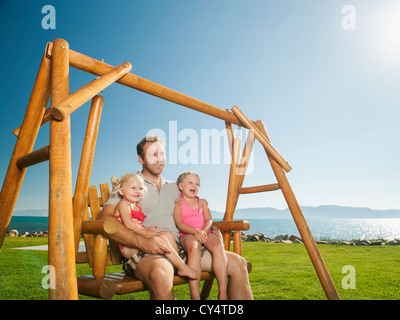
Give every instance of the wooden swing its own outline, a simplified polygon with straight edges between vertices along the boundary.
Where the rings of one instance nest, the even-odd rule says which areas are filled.
[[[230,169],[226,208],[223,221],[217,224],[224,236],[225,249],[230,250],[233,231],[233,251],[242,255],[240,230],[249,230],[248,221],[232,221],[238,199],[240,194],[281,190],[289,208],[322,286],[328,299],[339,299],[336,289],[284,172],[290,172],[291,167],[272,145],[262,122],[249,120],[238,107],[234,106],[230,111],[219,108],[129,73],[132,68],[130,63],[126,62],[116,67],[69,49],[68,43],[62,39],[57,39],[52,43],[48,43],[43,56],[22,125],[14,131],[17,139],[0,195],[0,247],[1,249],[27,167],[44,161],[49,160],[49,253],[48,264],[56,268],[55,289],[49,289],[49,299],[77,299],[79,293],[105,298],[110,298],[115,294],[147,290],[141,281],[121,274],[105,274],[107,264],[121,264],[121,257],[115,243],[107,240],[108,236],[116,232],[116,226],[111,222],[97,221],[97,216],[109,195],[108,183],[100,185],[101,197],[98,196],[96,186],[89,187],[89,182],[103,103],[103,97],[96,94],[115,82],[215,117],[224,120],[227,129],[232,158]],[[70,114],[92,98],[92,100],[77,181],[72,202],[70,126]],[[277,180],[277,183],[251,187],[243,187],[245,173],[255,139],[261,143]],[[69,70],[70,66],[98,76],[98,78],[69,95]],[[32,151],[40,126],[50,121],[50,142],[48,146]],[[240,159],[240,140],[233,138],[232,123],[250,130]],[[93,276],[76,277],[76,263],[89,263],[93,268]],[[201,276],[204,281],[202,297],[207,298],[213,279],[213,275],[204,271]],[[86,252],[78,252],[81,233],[85,239]],[[174,284],[186,283],[186,279],[175,276]],[[46,108],[51,94],[50,109]],[[248,264],[249,271],[252,264]]]

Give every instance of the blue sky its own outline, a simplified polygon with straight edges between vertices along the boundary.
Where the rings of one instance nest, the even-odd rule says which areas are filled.
[[[46,43],[58,38],[67,40],[71,49],[114,65],[129,61],[133,66],[132,73],[224,109],[237,105],[251,120],[262,119],[276,148],[293,168],[288,177],[300,205],[314,206],[329,204],[386,209],[400,209],[400,154],[399,147],[400,127],[398,123],[400,116],[400,6],[397,1],[311,1],[221,0],[185,1],[181,0],[127,1],[52,1],[21,1],[1,0],[0,5],[0,68],[0,128],[2,152],[0,156],[0,182],[4,179],[16,139],[12,131],[21,124]],[[164,177],[174,180],[182,171],[195,170],[201,175],[200,196],[207,199],[213,209],[223,211],[225,207],[229,165],[224,163],[208,164],[201,157],[202,132],[221,131],[225,127],[223,121],[114,83],[104,91],[104,106],[90,184],[105,183],[112,176],[140,169],[135,150],[136,144],[145,133],[153,129],[164,132],[167,138],[167,159],[174,126],[180,139],[174,141],[177,153],[182,152],[184,157],[166,167]],[[41,209],[48,207],[48,162],[28,168],[15,210]],[[90,101],[72,114],[72,169],[74,186],[85,132]],[[245,187],[276,182],[259,143],[254,150],[253,169],[244,182]],[[285,209],[286,205],[280,191],[261,194],[241,195],[237,208],[268,206]],[[95,78],[71,67],[70,74],[70,92],[74,91]],[[42,29],[42,19],[47,15],[41,11],[45,5],[52,5],[56,11],[56,29]],[[355,29],[343,28],[348,12],[341,13],[344,5],[351,5],[355,12]],[[49,125],[41,127],[34,149],[48,145]],[[185,164],[190,157],[185,148],[198,141],[197,162]],[[223,147],[219,157],[223,159]]]

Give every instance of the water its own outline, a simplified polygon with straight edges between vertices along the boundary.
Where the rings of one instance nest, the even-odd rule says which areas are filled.
[[[316,240],[327,239],[343,240],[362,239],[380,239],[391,240],[395,238],[400,239],[400,218],[390,218],[380,219],[308,219],[307,222],[313,235]],[[251,225],[250,229],[245,233],[249,234],[262,233],[272,238],[280,234],[300,235],[293,220],[289,219],[246,219]],[[48,230],[48,217],[24,217],[16,216],[12,218],[8,229],[17,229],[20,234],[27,232],[36,232]]]
[[[34,232],[47,231],[48,229],[48,217],[22,216],[14,216],[16,217],[12,217],[9,225],[7,229],[9,230],[14,229],[18,230],[19,234],[23,234],[25,232],[31,233]]]
[[[400,219],[396,218],[386,218],[382,219],[308,219],[307,223],[313,235],[316,240],[327,239],[343,240],[362,239],[380,239],[391,240],[395,238],[400,240]],[[285,219],[246,219],[250,222],[251,228],[245,233],[249,234],[258,233],[262,233],[272,238],[280,234],[299,235],[297,228],[293,220]]]

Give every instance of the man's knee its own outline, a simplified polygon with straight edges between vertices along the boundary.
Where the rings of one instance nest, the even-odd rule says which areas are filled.
[[[241,256],[232,252],[227,252],[228,268],[228,276],[234,275],[237,274],[246,274],[248,273],[247,268],[247,263],[245,259]]]
[[[172,266],[167,260],[165,264],[156,266],[151,269],[149,273],[149,279],[152,283],[152,285],[154,285],[158,287],[162,287],[165,285],[169,286],[173,281],[174,271]]]
[[[158,256],[148,256],[142,265],[139,261],[138,268],[136,274],[138,278],[144,282],[149,289],[151,294],[152,299],[173,299],[173,281],[174,271],[173,267],[170,262],[162,257]]]

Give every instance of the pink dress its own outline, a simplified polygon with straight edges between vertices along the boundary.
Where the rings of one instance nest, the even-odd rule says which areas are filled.
[[[188,225],[201,230],[203,227],[205,222],[204,219],[204,215],[202,206],[197,197],[196,196],[197,203],[198,201],[198,206],[194,209],[188,206],[182,196],[181,201],[181,210],[182,222]],[[187,233],[180,232],[181,237]]]

